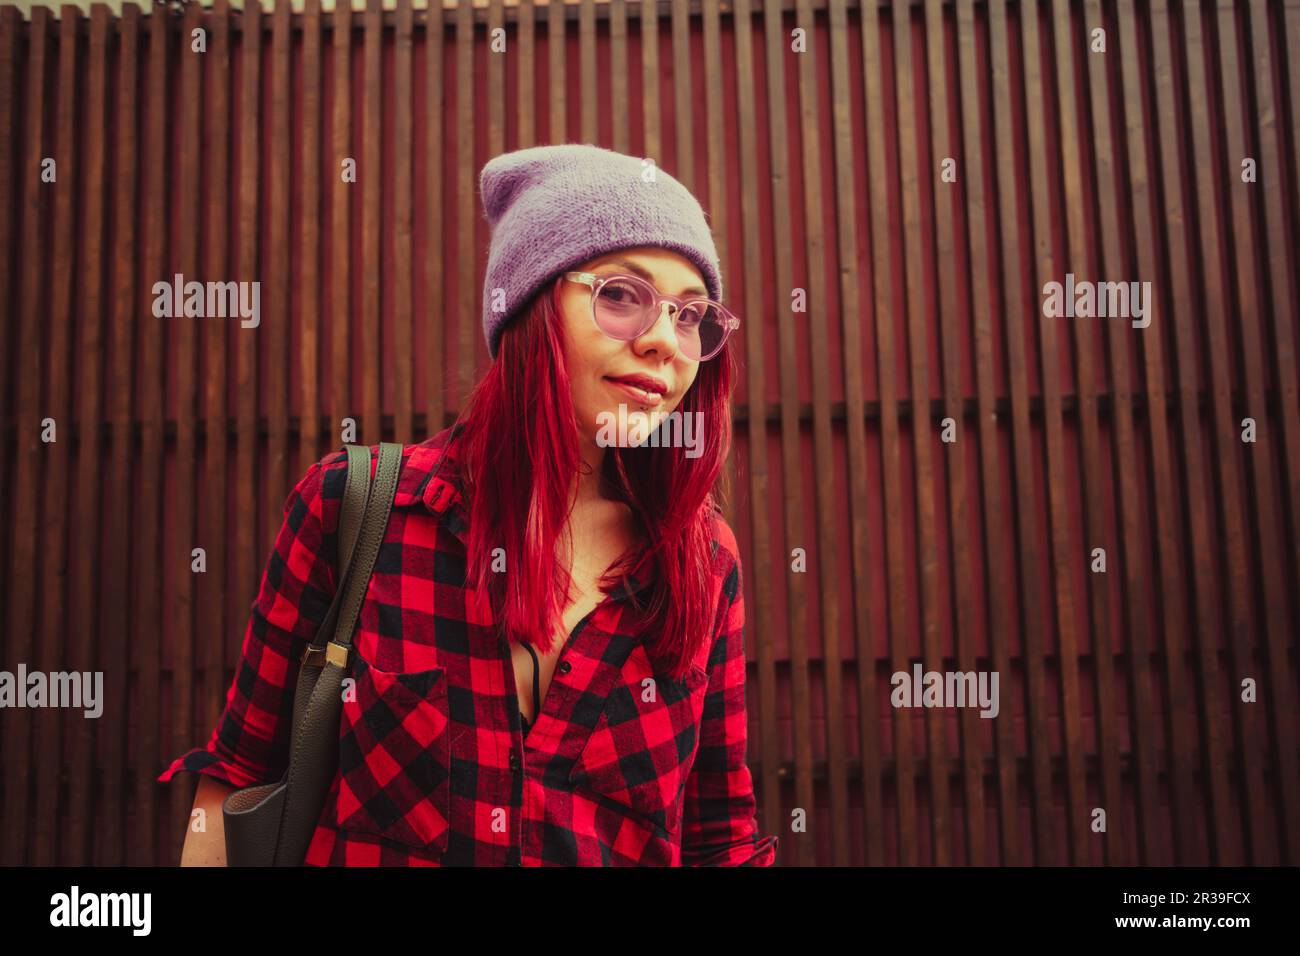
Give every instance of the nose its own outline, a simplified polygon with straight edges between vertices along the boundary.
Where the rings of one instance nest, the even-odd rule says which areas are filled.
[[[659,315],[654,324],[633,343],[634,350],[640,355],[654,354],[662,361],[670,361],[676,356],[679,346],[675,327],[677,306],[664,300],[659,306]]]

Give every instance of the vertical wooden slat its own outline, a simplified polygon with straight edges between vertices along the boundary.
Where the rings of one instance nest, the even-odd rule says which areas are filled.
[[[83,106],[84,142],[78,150],[79,172],[80,242],[76,268],[79,280],[74,300],[77,317],[73,350],[76,371],[77,435],[72,517],[79,538],[70,549],[71,581],[86,583],[69,595],[69,632],[62,669],[80,671],[111,670],[124,664],[96,653],[98,589],[91,583],[99,579],[97,564],[101,507],[99,438],[101,362],[104,346],[103,294],[105,227],[107,68],[110,10],[102,3],[91,7],[88,59],[80,101]],[[61,856],[68,864],[103,863],[103,843],[95,838],[96,829],[121,829],[121,788],[95,789],[95,807],[92,803],[98,722],[75,710],[68,714],[69,738],[64,751],[70,773],[68,805],[64,811],[67,838]],[[98,808],[107,827],[91,826]]]
[[[1267,5],[1261,0],[1252,0],[1250,8],[1251,54],[1248,61],[1254,63],[1256,110],[1260,151],[1261,182],[1258,195],[1265,214],[1272,310],[1273,350],[1284,447],[1279,453],[1283,462],[1283,494],[1293,503],[1289,509],[1291,542],[1300,541],[1300,389],[1297,384],[1295,333],[1300,321],[1300,264],[1288,252],[1283,201],[1287,159],[1278,128],[1282,104],[1274,89],[1276,79],[1279,93],[1285,83],[1282,59],[1274,60]],[[1282,705],[1273,715],[1274,726],[1290,728],[1279,735],[1279,741],[1292,741],[1297,723],[1295,688],[1277,642],[1285,640],[1286,629],[1269,633],[1271,668],[1276,680],[1285,676],[1282,694],[1269,694],[1270,705]],[[1295,797],[1296,776],[1294,747],[1284,745],[1279,757],[1284,796],[1283,807],[1287,815],[1287,864],[1300,863],[1300,823],[1295,819],[1300,810],[1300,800]],[[1296,577],[1293,601],[1300,595],[1300,561],[1292,557],[1291,564]],[[1280,30],[1277,36],[1278,50],[1285,52],[1284,38]],[[1300,112],[1300,103],[1292,99],[1292,109]],[[1299,124],[1293,121],[1290,128],[1294,131]]]
[[[892,191],[886,159],[886,113],[879,3],[869,2],[863,6],[862,58],[864,66],[865,131],[868,138],[869,215],[871,230],[871,255],[881,436],[882,474],[888,590],[889,637],[891,672],[910,670],[905,627],[907,610],[900,460],[895,350],[894,346],[891,254],[892,240],[889,228],[889,198]],[[898,829],[898,864],[913,867],[918,864],[915,793],[911,719],[898,717],[895,710],[893,751]]]
[[[351,386],[351,318],[350,297],[352,252],[351,247],[352,220],[351,205],[355,184],[343,180],[343,163],[356,160],[355,140],[352,134],[351,85],[351,4],[335,3],[332,17],[333,82],[330,131],[332,161],[326,168],[331,185],[330,194],[331,323],[330,374],[331,415],[327,424],[329,436],[326,447],[341,445],[341,420],[356,416],[355,399]]]
[[[994,670],[1009,681],[1012,673],[1008,643],[1010,576],[1002,545],[1003,513],[999,439],[993,373],[993,331],[989,312],[998,287],[997,242],[987,240],[996,219],[986,210],[982,129],[986,129],[979,103],[987,85],[987,76],[978,72],[974,0],[960,0],[957,9],[958,46],[962,126],[959,161],[965,193],[966,222],[969,233],[971,290],[984,288],[984,294],[971,291],[972,311],[983,506],[985,577],[988,592],[991,658]],[[986,861],[981,861],[972,844],[971,863],[1019,863],[1017,755],[1012,722],[998,719],[995,727],[997,758],[997,784],[1001,857],[995,861],[993,848],[986,839]],[[954,504],[952,514],[960,515]]]
[[[300,206],[297,243],[300,250],[300,269],[296,293],[300,301],[299,359],[301,371],[299,446],[293,472],[300,476],[325,455],[320,432],[322,405],[320,380],[321,360],[321,307],[320,296],[321,236],[321,160],[324,144],[322,138],[322,31],[320,0],[307,0],[298,26],[302,33],[301,98],[301,146],[296,176],[300,185]]]
[[[1193,226],[1200,238],[1199,268],[1189,265],[1187,278],[1194,282],[1198,276],[1204,278],[1203,296],[1196,296],[1204,306],[1205,347],[1209,354],[1211,373],[1211,405],[1218,483],[1218,499],[1224,520],[1230,616],[1225,651],[1232,651],[1239,668],[1249,658],[1249,643],[1257,621],[1251,596],[1243,514],[1240,432],[1233,416],[1229,360],[1231,355],[1224,313],[1230,305],[1223,267],[1215,241],[1215,212],[1220,184],[1212,158],[1212,127],[1207,100],[1212,94],[1207,75],[1201,13],[1194,3],[1184,9],[1185,66],[1192,133],[1192,184],[1196,189],[1198,215]],[[1251,851],[1246,857],[1258,863],[1276,859],[1275,850],[1259,825],[1267,816],[1263,779],[1254,733],[1243,739],[1238,735],[1244,767],[1245,795],[1249,808]],[[1210,648],[1203,648],[1203,681],[1218,680],[1219,664],[1208,657]],[[1234,848],[1218,844],[1219,864],[1239,864]],[[1235,712],[1245,727],[1254,729],[1253,708]],[[1227,242],[1227,223],[1220,224],[1218,242]]]
[[[487,25],[489,38],[487,60],[488,98],[487,111],[488,156],[496,156],[505,151],[505,106],[504,99],[505,77],[505,56],[493,52],[491,37],[493,32],[504,27],[504,8],[501,0],[489,0]],[[508,45],[509,56],[514,54]]]
[[[382,314],[381,236],[382,142],[382,65],[383,19],[382,0],[368,0],[364,14],[362,138],[363,155],[360,172],[362,210],[361,215],[361,346],[359,355],[362,407],[362,443],[370,445],[384,440],[381,418],[382,410],[380,388],[380,325]]]
[[[258,222],[261,197],[259,115],[260,111],[261,6],[246,3],[242,15],[237,172],[232,181],[237,183],[238,237],[237,275],[240,282],[259,279],[258,256],[259,241]],[[259,330],[244,328],[234,322],[233,377],[236,384],[236,432],[235,476],[248,476],[257,473],[257,346]],[[235,602],[230,618],[246,628],[250,604],[257,592],[259,566],[264,559],[260,535],[255,535],[255,482],[243,479],[235,484],[235,514],[243,518],[234,522],[235,575],[231,593]]]
[[[426,24],[427,105],[426,132],[428,211],[427,250],[422,259],[424,263],[428,318],[426,364],[429,379],[426,402],[426,418],[428,435],[435,435],[444,428],[446,385],[444,359],[444,336],[447,325],[448,306],[445,293],[444,269],[445,239],[444,192],[445,178],[443,157],[444,139],[445,93],[443,78],[445,33],[442,6],[434,3],[428,10]],[[521,63],[519,73],[521,85],[527,71],[524,65],[524,42],[521,34]],[[531,115],[531,110],[520,105],[521,127],[523,114]],[[526,98],[522,93],[516,99],[522,104]],[[527,33],[531,41],[531,23]]]
[[[698,151],[693,131],[692,98],[694,94],[691,72],[690,13],[689,0],[671,0],[671,23],[672,73],[676,146],[675,175],[690,191],[695,189],[694,158]],[[813,23],[811,16],[805,21],[811,30]]]
[[[1085,188],[1077,99],[1080,91],[1075,80],[1075,51],[1078,46],[1068,5],[1053,8],[1052,23],[1055,42],[1056,83],[1065,223],[1063,269],[1085,280],[1104,281],[1112,277],[1104,275],[1089,250],[1086,225],[1092,196]],[[1077,399],[1076,410],[1081,432],[1083,531],[1087,538],[1079,552],[1089,569],[1094,548],[1102,548],[1109,556],[1120,552],[1111,538],[1111,491],[1103,467],[1103,442],[1099,421],[1097,391],[1105,388],[1104,375],[1094,371],[1098,325],[1125,319],[1068,319],[1066,326],[1073,334]],[[1100,799],[1112,818],[1122,805],[1116,731],[1111,629],[1111,572],[1089,572],[1086,588],[1089,603],[1100,763]],[[1076,668],[1070,665],[1076,660],[1062,643],[1063,708],[1072,706],[1081,719],[1083,703]],[[1108,826],[1102,847],[1107,853],[1126,839],[1118,828]],[[1087,837],[1074,850],[1073,863],[1091,861]],[[1091,809],[1071,803],[1072,823],[1089,816]],[[1128,408],[1121,409],[1118,382],[1113,407],[1120,418]],[[1085,785],[1080,752],[1078,786],[1081,796]],[[1082,751],[1082,727],[1074,738]],[[1123,474],[1133,474],[1131,457]],[[1073,455],[1067,465],[1080,469]],[[1140,601],[1140,594],[1130,594],[1130,601]],[[1082,56],[1090,56],[1085,41]],[[1086,829],[1095,843],[1097,835]],[[1118,459],[1125,462],[1122,447]]]
[[[413,14],[411,0],[399,0],[397,8],[394,57],[393,226],[393,341],[391,366],[385,363],[384,376],[392,378],[393,390],[394,440],[403,443],[414,442],[412,422],[413,402],[412,331],[412,124],[412,58]],[[495,117],[501,117],[500,89],[492,99],[491,111]]]
[[[1263,578],[1265,601],[1262,633],[1252,628],[1250,641],[1238,644],[1232,686],[1239,687],[1244,676],[1267,676],[1266,703],[1274,737],[1280,742],[1273,771],[1280,800],[1269,798],[1285,818],[1250,818],[1253,845],[1264,852],[1255,862],[1267,865],[1275,864],[1284,848],[1283,831],[1289,834],[1290,845],[1300,850],[1300,783],[1294,746],[1284,742],[1296,731],[1286,639],[1296,621],[1289,619],[1285,586],[1285,555],[1275,481],[1274,449],[1280,450],[1281,416],[1268,416],[1264,391],[1265,373],[1261,311],[1268,300],[1267,254],[1256,246],[1253,200],[1269,194],[1258,180],[1258,166],[1267,162],[1249,141],[1243,118],[1250,106],[1244,95],[1237,44],[1243,41],[1249,51],[1249,38],[1242,26],[1245,11],[1219,6],[1218,48],[1223,91],[1222,112],[1226,137],[1227,176],[1232,217],[1230,235],[1221,234],[1220,242],[1236,254],[1237,321],[1232,323],[1241,336],[1247,416],[1256,419],[1256,442],[1239,446],[1250,457],[1258,542],[1256,575]],[[1239,734],[1238,748],[1259,747],[1267,738],[1258,707],[1243,708],[1256,719]],[[1256,157],[1257,181],[1249,184],[1241,181],[1241,160],[1248,155]],[[1225,316],[1210,316],[1211,323],[1228,322]]]
[[[17,76],[21,42],[18,31],[27,29],[16,6],[0,6],[0,302],[6,303],[6,308],[0,312],[0,334],[6,342],[16,342],[18,310],[8,304],[16,303],[12,252],[17,248],[19,223],[15,203],[16,184],[15,169],[19,164],[15,154],[22,140],[18,129]],[[9,484],[9,459],[0,464],[0,521],[12,520],[7,511]],[[0,437],[0,442],[7,442],[11,411],[7,388],[0,388],[0,426],[7,430]],[[14,380],[14,355],[11,347],[0,361],[0,379],[7,383]],[[0,608],[7,607],[10,597],[8,580],[0,580]],[[9,541],[0,539],[0,568],[7,567]],[[4,654],[4,641],[0,638],[0,655]]]
[[[546,6],[547,14],[547,33],[549,112],[549,143],[557,144],[568,141],[566,108],[568,99],[566,68],[567,53],[566,44],[566,30],[564,4],[560,2],[548,2]],[[458,15],[463,13],[467,30],[471,20],[471,10],[458,5]],[[465,37],[467,56],[472,49],[469,37]]]
[[[959,347],[959,325],[963,323],[971,296],[958,296],[954,283],[956,270],[948,265],[954,262],[954,207],[957,203],[956,185],[941,182],[939,163],[956,155],[949,142],[949,96],[946,78],[944,12],[941,0],[927,0],[925,7],[931,147],[929,168],[934,190],[934,204],[936,249],[934,289],[937,323],[941,330],[942,372],[945,411],[957,428],[956,441],[945,445],[953,585],[956,613],[951,615],[955,634],[955,648],[960,670],[975,673],[977,668],[971,632],[972,621],[964,609],[972,607],[972,560],[967,519],[965,450],[966,442]],[[964,788],[961,814],[965,821],[968,863],[988,864],[984,816],[984,759],[977,708],[967,706],[960,711],[961,755]],[[968,174],[958,173],[958,183]]]
[[[196,381],[194,320],[186,318],[173,304],[173,315],[163,321],[164,341],[175,339],[173,359],[166,363],[170,387],[163,394],[174,393],[175,438],[172,479],[166,491],[165,509],[170,518],[164,529],[163,579],[172,583],[163,593],[167,601],[173,684],[173,724],[187,741],[204,740],[212,728],[200,725],[194,704],[194,641],[193,614],[195,590],[192,549],[201,545],[195,534]],[[202,67],[206,53],[193,50],[191,38],[200,23],[201,9],[193,4],[186,8],[177,37],[180,75],[179,123],[180,135],[173,199],[180,223],[197,225],[191,228],[179,227],[173,245],[172,268],[184,277],[183,282],[201,281],[198,239],[202,97]],[[186,788],[173,787],[171,791],[173,820],[186,820],[192,802]]]
[[[844,717],[843,668],[840,645],[838,595],[841,581],[830,569],[838,567],[838,550],[836,540],[837,506],[834,484],[835,467],[830,404],[830,382],[826,375],[812,375],[816,541],[815,560],[821,572],[817,576],[819,588],[824,704],[832,837],[832,861],[837,865],[848,864],[848,841],[841,836],[849,832],[846,754],[843,736]],[[813,367],[823,368],[831,361],[826,315],[828,298],[823,265],[826,255],[822,216],[823,212],[819,128],[823,111],[818,97],[817,68],[812,57],[800,56],[798,79],[803,192],[805,208],[805,255],[809,270],[802,284],[807,287],[807,332]],[[814,17],[809,0],[797,0],[796,15],[813,30]],[[796,370],[793,321],[790,317],[790,373]]]
[[[741,198],[740,234],[743,238],[744,267],[743,282],[745,362],[748,413],[746,431],[749,477],[749,507],[753,559],[748,598],[758,612],[746,626],[754,638],[757,662],[758,721],[761,738],[761,762],[762,824],[765,833],[778,833],[783,841],[789,842],[781,808],[774,639],[775,626],[770,575],[771,540],[767,508],[768,494],[765,358],[761,278],[763,266],[759,227],[759,178],[755,96],[752,25],[749,0],[735,0],[735,43]],[[782,851],[781,863],[790,858]]]
[[[263,413],[268,427],[263,489],[265,514],[264,529],[268,545],[273,542],[284,517],[282,505],[298,476],[290,477],[288,451],[289,378],[288,355],[289,327],[292,315],[289,300],[290,176],[291,137],[284,135],[269,135],[268,254],[265,261],[268,273],[261,302],[264,319],[256,329],[244,330],[258,336],[260,356],[264,361],[261,374],[266,403]],[[278,131],[290,129],[290,55],[290,0],[274,0],[269,71],[270,93],[269,129]]]
[[[165,739],[169,753],[178,753],[192,745],[183,726],[177,728],[164,715],[161,702],[162,670],[162,620],[160,551],[162,544],[164,424],[163,391],[164,362],[162,337],[165,319],[157,318],[150,309],[136,311],[135,377],[140,381],[136,418],[140,421],[141,439],[134,482],[137,492],[133,514],[135,518],[134,603],[140,622],[153,622],[155,626],[143,626],[138,633],[139,647],[140,724],[153,723],[170,727]],[[168,22],[158,9],[149,16],[148,62],[146,69],[147,103],[140,160],[142,209],[140,220],[143,250],[137,288],[149,291],[155,282],[167,281],[165,255],[167,244],[167,177],[162,174],[160,158],[165,154],[168,128]],[[167,864],[178,863],[182,831],[179,826],[169,827],[159,847]],[[159,815],[152,795],[141,807],[151,828]],[[178,800],[168,793],[170,807]]]
[[[867,463],[861,333],[862,315],[859,304],[857,217],[856,204],[842,200],[837,211],[837,237],[840,285],[839,289],[845,398],[850,549],[852,564],[853,608],[852,623],[858,680],[857,693],[866,865],[879,865],[884,862],[880,758],[877,734],[877,698],[875,680],[875,646],[870,624],[872,598],[868,576],[868,514],[866,485]],[[844,0],[831,0],[828,6],[835,187],[837,194],[852,199],[858,159],[853,141],[847,11]]]
[[[115,154],[112,188],[113,222],[108,349],[112,357],[108,373],[106,414],[110,427],[111,441],[105,491],[106,548],[103,558],[103,589],[100,602],[101,660],[117,663],[105,668],[104,707],[107,713],[121,715],[121,722],[106,731],[102,760],[106,773],[103,786],[107,801],[121,804],[123,785],[128,785],[130,815],[101,836],[104,843],[101,865],[152,865],[157,863],[153,813],[157,767],[160,759],[158,725],[142,708],[147,695],[137,683],[128,697],[131,672],[140,673],[142,663],[131,654],[145,626],[131,597],[130,569],[135,567],[136,545],[130,532],[133,445],[132,424],[133,358],[132,317],[143,298],[134,279],[139,255],[136,230],[137,198],[139,7],[124,6],[120,15],[116,104],[112,108]],[[134,774],[128,784],[126,738],[128,715],[136,714]]]
[[[613,144],[614,151],[626,153],[630,150],[630,127],[631,99],[629,95],[627,45],[627,20],[625,0],[609,0],[608,16],[609,30],[611,115]],[[705,12],[706,46],[710,19],[716,24],[718,9],[717,4],[710,4]],[[521,9],[521,18],[525,15]]]
[[[1043,607],[1044,563],[1039,545],[1038,510],[1028,392],[1029,380],[1024,329],[1038,308],[1032,271],[1020,269],[1021,237],[1028,233],[1028,217],[1020,175],[1013,117],[1011,64],[1005,0],[990,0],[990,38],[996,142],[995,167],[1002,241],[998,248],[1002,266],[1002,297],[1006,328],[1009,388],[1011,393],[1014,495],[1018,505],[1017,521],[1023,621],[1023,649],[1031,772],[1033,835],[1028,859],[1042,864],[1057,861],[1055,849],[1063,843],[1058,817],[1054,814],[1048,732],[1048,707],[1044,671],[1046,612]]]
[[[1136,483],[1131,477],[1138,475],[1133,419],[1129,339],[1136,334],[1128,320],[1105,320],[1112,364],[1113,426],[1120,518],[1118,547],[1096,544],[1120,556],[1125,590],[1120,595],[1133,653],[1129,665],[1134,694],[1134,750],[1145,758],[1133,761],[1140,805],[1137,820],[1145,819],[1141,799],[1154,797],[1154,740],[1150,717],[1151,687],[1148,670],[1148,606],[1144,576],[1152,562],[1141,525],[1142,519]],[[1102,280],[1125,281],[1130,273],[1131,256],[1115,253],[1117,238],[1127,248],[1127,233],[1120,230],[1111,138],[1111,119],[1107,93],[1107,69],[1115,62],[1110,56],[1092,55],[1084,44],[1082,58],[1087,70],[1092,122],[1091,129],[1080,128],[1080,136],[1094,147],[1094,164],[1080,171],[1095,176],[1085,191],[1096,195],[1101,225],[1092,229],[1090,242],[1075,255],[1086,255],[1088,275]],[[1108,625],[1097,616],[1098,600],[1094,597],[1094,663],[1097,684],[1096,703],[1103,771],[1102,794],[1106,807],[1122,806],[1116,715],[1120,713]],[[1147,827],[1139,822],[1139,831],[1131,833],[1109,827],[1106,835],[1107,863],[1132,866],[1133,854]],[[1087,0],[1085,7],[1085,37],[1096,28],[1106,29],[1099,0]],[[1097,372],[1100,391],[1105,392],[1104,367]],[[1081,391],[1086,387],[1082,359],[1078,373]],[[1163,494],[1155,507],[1166,508]],[[1063,41],[1058,20],[1058,46]],[[1150,282],[1150,272],[1138,277]]]
[[[37,592],[38,488],[44,486],[52,446],[42,441],[41,361],[16,362],[13,511],[10,527],[9,601],[3,649],[9,662],[31,662],[36,650]],[[24,154],[19,170],[21,235],[17,273],[21,278],[18,317],[17,355],[39,357],[47,303],[41,265],[48,260],[45,243],[47,222],[56,189],[42,181],[42,163],[49,145],[46,123],[47,80],[50,73],[50,10],[41,6],[31,9],[26,68]],[[37,853],[28,858],[25,838],[31,827],[29,788],[33,720],[28,709],[20,708],[3,722],[6,779],[23,783],[4,787],[3,829],[0,833],[4,865],[12,867],[37,862]],[[41,853],[45,864],[54,862],[48,835]]]
[[[780,10],[773,4],[764,4],[764,36],[767,65],[770,177],[773,233],[775,249],[773,268],[780,356],[781,444],[784,489],[783,510],[787,553],[796,548],[811,550],[804,531],[800,424],[797,411],[799,403],[797,349],[798,336],[791,304],[793,250],[788,138],[785,112],[787,101],[785,75],[788,47],[784,41]],[[791,692],[795,738],[796,807],[814,808],[812,768],[809,662],[805,574],[792,571],[788,574],[788,622],[791,652]],[[812,858],[808,841],[798,841],[786,861],[802,865]]]
[[[517,94],[515,98],[518,121],[518,141],[516,148],[527,148],[536,144],[536,111],[538,102],[536,76],[536,28],[537,14],[533,0],[520,0],[518,11],[518,47]],[[440,23],[442,15],[440,8],[436,14]],[[615,77],[614,82],[617,91],[618,81]],[[622,102],[616,97],[615,102]]]
[[[640,30],[640,48],[642,67],[642,77],[640,93],[643,122],[642,134],[643,138],[642,155],[662,164],[660,97],[660,72],[658,49],[658,2],[642,2],[637,4]]]
[[[597,92],[601,84],[597,69],[596,13],[594,0],[579,0],[579,63],[580,107],[581,113],[579,126],[581,142],[595,144],[598,140],[598,130],[599,109]],[[621,105],[615,107],[615,111],[621,111]]]
[[[61,585],[70,578],[61,571],[65,564],[69,482],[74,436],[73,407],[70,394],[71,333],[76,323],[73,294],[77,286],[75,267],[75,220],[76,186],[82,171],[81,145],[76,138],[77,79],[80,69],[77,35],[82,16],[78,7],[64,4],[60,9],[56,148],[48,153],[56,158],[57,180],[54,184],[54,214],[47,345],[45,353],[46,379],[43,414],[57,422],[58,440],[46,447],[45,477],[39,537],[43,561],[40,588],[42,603],[39,652],[45,672],[60,670],[67,655],[67,611],[69,600]],[[68,837],[74,835],[58,826],[60,808],[59,765],[42,759],[37,764],[37,803],[28,827],[34,830],[34,865],[46,865],[70,863],[73,855]],[[37,754],[62,753],[69,739],[61,733],[64,715],[52,710],[37,720]]]
[[[232,635],[223,606],[227,595],[226,576],[228,558],[226,480],[228,433],[226,344],[231,320],[208,317],[201,326],[205,365],[201,399],[205,430],[204,468],[201,486],[203,504],[198,513],[200,537],[208,557],[206,573],[198,580],[197,603],[203,610],[199,617],[198,630],[204,681],[199,710],[200,728],[216,727],[229,685],[225,672],[225,658],[241,635]],[[209,281],[228,281],[227,243],[229,206],[228,182],[230,141],[229,81],[231,68],[229,10],[227,0],[218,0],[207,19],[208,51],[200,61],[210,67],[203,151],[207,167],[204,179],[204,278]]]
[[[707,209],[711,230],[723,272],[724,298],[731,295],[730,251],[728,241],[727,194],[724,177],[731,154],[728,143],[721,137],[707,135],[696,142],[706,153],[708,196]],[[704,121],[706,130],[726,129],[728,108],[722,81],[722,54],[719,4],[710,1],[701,8],[702,43],[704,51]],[[733,440],[727,452],[719,484],[723,517],[733,527],[737,519],[734,496],[737,485],[737,443]],[[615,64],[610,67],[615,75],[621,75],[626,86],[625,64]],[[615,112],[623,117],[620,123],[626,140],[626,110],[621,105]],[[732,343],[729,348],[735,354],[736,345]]]
[[[456,315],[459,373],[457,384],[457,410],[463,409],[466,396],[474,381],[475,358],[473,338],[480,295],[485,294],[475,281],[478,275],[475,260],[474,238],[476,221],[476,168],[474,162],[474,107],[473,72],[474,28],[471,6],[464,4],[457,7],[456,15],[457,87],[457,158],[458,240],[456,245],[458,301]]]
[[[936,669],[943,656],[939,641],[937,556],[931,455],[933,438],[929,396],[928,343],[925,324],[922,269],[925,252],[921,243],[921,216],[918,173],[917,114],[915,107],[910,3],[892,4],[893,45],[899,120],[899,168],[903,216],[905,297],[910,365],[917,543],[917,553],[920,566],[918,599],[921,611],[922,631],[921,648],[926,669]],[[934,865],[943,866],[950,864],[951,820],[945,714],[933,709],[926,711],[928,772]]]

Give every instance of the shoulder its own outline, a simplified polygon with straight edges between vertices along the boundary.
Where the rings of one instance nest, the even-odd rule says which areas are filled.
[[[454,460],[447,449],[454,430],[449,427],[419,443],[404,444],[401,452],[402,466],[397,487],[395,504],[399,507],[417,503],[431,478],[440,473],[449,478],[457,471],[450,466]],[[348,446],[340,446],[312,465],[300,480],[297,490],[307,499],[314,496],[337,505],[343,495],[349,467]],[[380,442],[366,446],[369,459],[369,478],[373,478],[377,468]]]

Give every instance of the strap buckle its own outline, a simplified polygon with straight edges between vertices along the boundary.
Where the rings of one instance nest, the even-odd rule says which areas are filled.
[[[349,663],[352,650],[351,645],[345,646],[332,641],[323,646],[308,645],[305,649],[300,662],[318,667],[323,667],[328,663],[334,663],[341,668],[346,668]]]

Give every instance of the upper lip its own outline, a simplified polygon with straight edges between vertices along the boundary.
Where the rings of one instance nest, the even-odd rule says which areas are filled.
[[[663,395],[669,391],[668,385],[663,380],[651,375],[640,373],[621,376],[607,376],[611,381],[627,384],[645,391]]]

